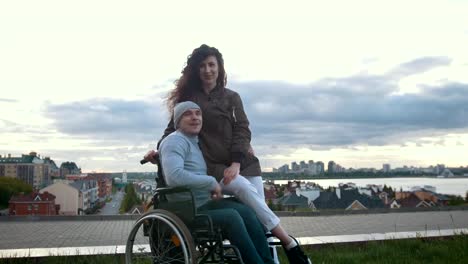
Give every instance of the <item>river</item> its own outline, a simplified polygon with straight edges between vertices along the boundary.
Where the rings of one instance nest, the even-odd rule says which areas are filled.
[[[345,179],[306,179],[301,181],[313,182],[325,188],[329,186],[338,186],[339,183],[346,183],[351,182],[356,184],[357,186],[364,187],[368,184],[382,185],[386,184],[398,192],[402,188],[405,192],[415,186],[419,186],[428,185],[436,187],[436,192],[443,194],[459,195],[465,198],[466,193],[468,190],[468,178],[440,178],[420,177],[406,178],[400,177],[402,178],[367,178]],[[275,184],[286,184],[288,180],[275,180]]]

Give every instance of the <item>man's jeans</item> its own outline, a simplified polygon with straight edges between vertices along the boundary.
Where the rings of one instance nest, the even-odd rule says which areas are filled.
[[[274,263],[270,253],[263,226],[258,220],[254,211],[248,207],[238,202],[227,199],[222,199],[220,200],[213,200],[198,208],[198,213],[209,215],[212,219],[214,225],[220,227],[223,232],[229,240],[231,244],[237,246],[240,252],[241,252],[242,258],[246,264],[270,263]]]

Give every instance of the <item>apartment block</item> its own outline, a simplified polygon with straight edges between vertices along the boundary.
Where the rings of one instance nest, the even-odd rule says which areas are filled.
[[[24,154],[20,157],[12,157],[10,153],[4,157],[0,156],[0,177],[10,177],[19,179],[32,186],[36,190],[46,186],[51,183],[51,166],[50,159],[47,161],[38,156],[36,152],[30,152],[28,155]]]

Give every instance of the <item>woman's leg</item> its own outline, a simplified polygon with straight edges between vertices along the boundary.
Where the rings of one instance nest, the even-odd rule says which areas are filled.
[[[260,176],[244,176],[248,181],[254,185],[257,190],[257,191],[259,194],[263,199],[264,202],[265,200],[264,189],[262,177]]]
[[[281,242],[286,251],[286,255],[288,256],[290,263],[299,263],[297,264],[306,263],[312,263],[304,253],[298,244],[288,234],[282,227],[280,223],[270,230],[272,234],[278,238]],[[263,183],[261,176],[245,176],[245,178],[251,182],[256,188],[259,194],[263,197],[263,201],[265,202],[264,194]]]
[[[298,244],[293,240],[279,223],[279,219],[266,204],[265,201],[263,189],[263,183],[260,176],[250,177],[247,178],[239,175],[232,181],[228,185],[224,185],[222,181],[221,184],[224,192],[232,194],[239,200],[254,210],[261,223],[265,226],[267,230],[270,230],[272,234],[278,238],[285,249],[290,263],[311,263]],[[261,190],[261,198],[259,190]]]
[[[256,215],[267,231],[271,230],[279,224],[280,220],[265,203],[264,196],[259,194],[257,187],[244,177],[239,175],[227,185],[224,185],[223,181],[220,182],[223,192],[223,193],[233,195],[239,200],[246,205],[255,211]]]
[[[293,240],[289,236],[282,226],[279,224],[280,220],[268,206],[265,202],[263,184],[261,176],[243,176],[239,175],[227,185],[221,184],[224,193],[231,194],[233,195],[242,202],[254,210],[257,216],[266,229],[279,239],[284,246],[288,247]]]

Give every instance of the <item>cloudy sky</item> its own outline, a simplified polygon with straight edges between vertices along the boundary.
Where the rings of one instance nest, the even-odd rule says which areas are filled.
[[[381,167],[384,162],[393,166],[427,166],[441,163],[451,166],[468,166],[468,1],[176,1],[0,1],[0,154],[17,156],[32,151],[52,158],[59,164],[64,161],[74,161],[85,171],[152,171],[154,166],[139,166],[138,161],[160,138],[168,120],[164,99],[178,77],[187,57],[193,49],[204,43],[217,47],[223,54],[228,74],[228,87],[240,93],[253,130],[253,146],[266,170],[294,161],[309,160],[328,162],[332,160],[345,167]]]

